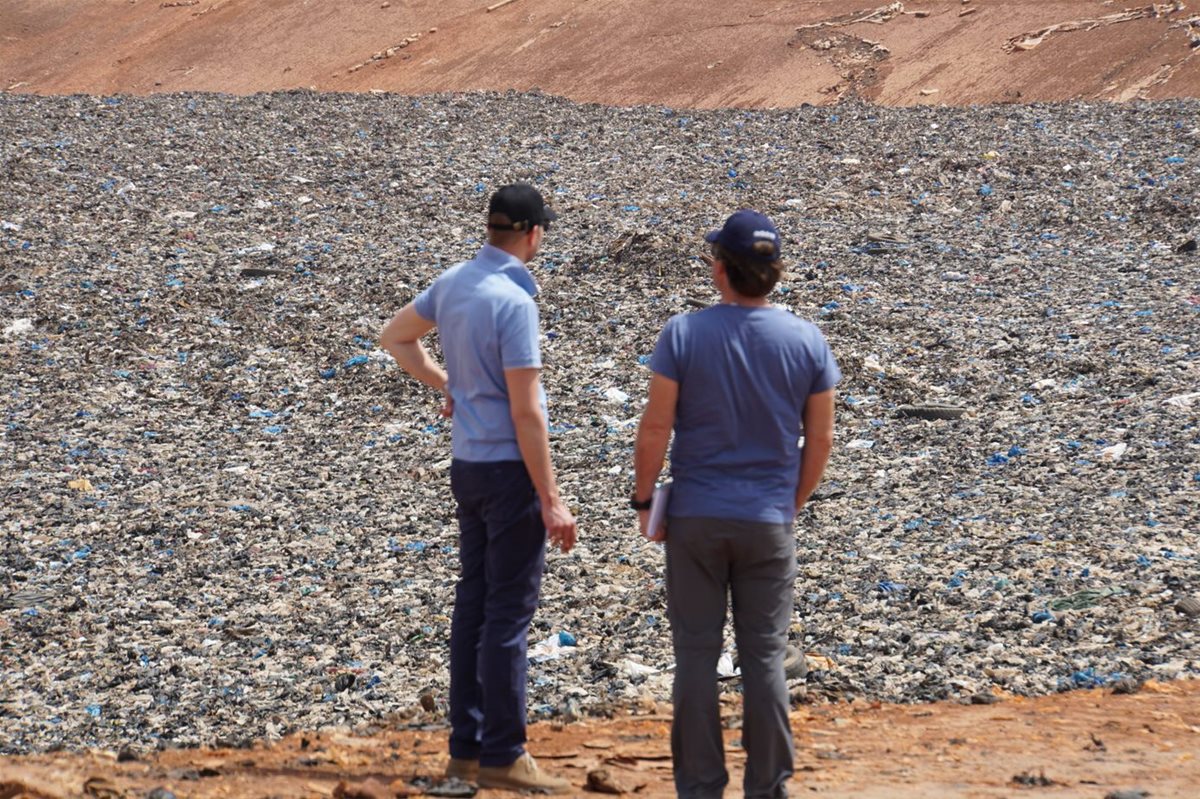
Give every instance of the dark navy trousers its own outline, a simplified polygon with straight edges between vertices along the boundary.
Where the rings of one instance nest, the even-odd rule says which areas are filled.
[[[526,740],[527,632],[538,601],[545,556],[546,534],[539,503],[525,465],[521,461],[471,462],[455,459],[451,466],[451,483],[460,529],[460,577],[457,584],[450,643],[450,756],[460,759],[477,759],[483,767],[504,767],[522,755]]]

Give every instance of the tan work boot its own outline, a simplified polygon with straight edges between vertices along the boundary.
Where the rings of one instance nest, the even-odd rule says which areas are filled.
[[[445,779],[458,779],[467,782],[477,782],[479,771],[479,761],[476,759],[460,759],[451,757],[445,771]]]
[[[522,791],[532,791],[550,794],[563,794],[572,791],[572,786],[568,780],[551,776],[540,770],[532,756],[524,753],[507,767],[480,767],[478,773],[478,784],[480,788]]]

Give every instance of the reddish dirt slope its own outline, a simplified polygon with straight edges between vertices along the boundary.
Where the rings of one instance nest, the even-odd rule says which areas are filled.
[[[879,706],[863,702],[808,707],[792,714],[797,744],[796,775],[790,794],[861,799],[982,799],[1028,795],[1058,799],[1099,799],[1114,791],[1146,790],[1153,799],[1193,799],[1200,794],[1200,682],[1150,685],[1132,697],[1089,691],[1032,699],[1011,698],[992,705]],[[0,796],[57,799],[75,796],[140,797],[161,786],[181,797],[393,797],[406,793],[415,777],[438,777],[446,762],[444,732],[384,732],[368,738],[336,733],[298,735],[247,750],[174,750],[119,764],[112,753],[54,754],[0,760]],[[581,722],[563,726],[533,725],[529,745],[545,767],[571,779],[580,797],[589,771],[605,768],[618,786],[641,797],[672,797],[668,717],[656,715]],[[732,782],[729,795],[738,795],[744,758],[736,728],[726,733]],[[339,781],[357,787],[370,780],[393,789],[372,792],[338,791]],[[481,798],[515,795],[483,791]],[[726,713],[738,712],[738,702],[729,702]]]
[[[701,107],[791,105],[829,102],[854,94],[884,104],[973,103],[1047,100],[1200,97],[1200,0],[1180,0],[1152,5],[1096,0],[917,0],[889,4],[879,0],[518,0],[489,12],[485,0],[0,0],[0,90],[42,93],[145,93],[196,90],[242,93],[298,88],[332,91],[384,90],[409,93],[536,88],[580,101]],[[1061,25],[1027,49],[1011,49],[1009,40]]]

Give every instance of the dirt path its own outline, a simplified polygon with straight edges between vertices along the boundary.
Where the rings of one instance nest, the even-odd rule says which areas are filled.
[[[792,715],[797,738],[797,773],[791,794],[884,799],[1029,796],[1099,799],[1116,790],[1146,790],[1152,798],[1194,799],[1200,792],[1200,683],[1149,684],[1137,694],[1120,696],[1098,691],[1083,691],[1036,699],[1004,698],[991,705],[945,704],[888,707],[864,702],[803,707]],[[422,777],[436,778],[445,764],[444,731],[385,731],[365,738],[337,732],[291,736],[273,744],[238,750],[172,750],[120,763],[115,753],[56,754],[0,759],[0,797],[143,796],[164,787],[179,797],[266,797],[394,796],[419,791],[412,785]],[[584,796],[588,772],[603,767],[620,787],[645,797],[672,796],[668,715],[649,715],[530,727],[530,748],[544,766],[571,778]],[[737,729],[727,731],[734,796],[744,760]],[[387,789],[375,794],[359,790],[368,779]],[[737,702],[728,703],[729,720],[736,720]]]

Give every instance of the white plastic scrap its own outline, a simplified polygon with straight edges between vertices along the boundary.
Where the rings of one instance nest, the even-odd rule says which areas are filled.
[[[1126,443],[1122,442],[1105,448],[1101,450],[1101,458],[1107,461],[1114,462],[1119,461],[1129,447]]]
[[[565,646],[561,644],[559,635],[556,633],[528,648],[527,657],[532,662],[543,662],[557,659],[573,654],[578,650],[576,646]]]
[[[254,254],[269,253],[275,250],[275,245],[269,242],[265,242],[256,245],[237,249],[234,254],[238,256],[244,256]]]
[[[639,663],[626,657],[619,665],[619,669],[621,673],[629,677],[644,676],[649,676],[659,673],[659,669]]]
[[[605,391],[603,395],[608,401],[616,403],[626,403],[629,399],[629,394],[615,387],[611,387]]]
[[[25,318],[21,319],[17,319],[4,328],[4,332],[6,336],[14,337],[32,332],[33,328],[33,323],[31,319]]]
[[[1200,392],[1192,392],[1186,394],[1175,396],[1164,401],[1164,404],[1181,408],[1189,408],[1198,400],[1200,400]]]

